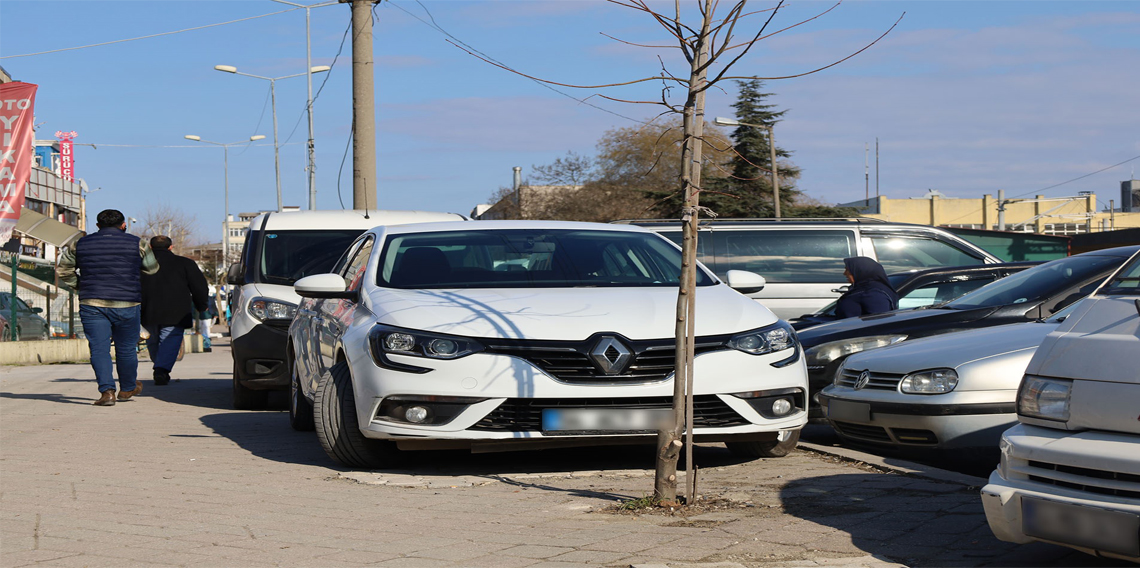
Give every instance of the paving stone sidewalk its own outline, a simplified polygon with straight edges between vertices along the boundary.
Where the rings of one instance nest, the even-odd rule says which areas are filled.
[[[364,473],[337,467],[324,455],[314,434],[290,430],[282,395],[270,411],[235,411],[230,406],[230,354],[224,343],[208,354],[190,354],[176,367],[172,384],[157,388],[146,378],[142,395],[111,407],[92,407],[96,386],[87,365],[0,367],[0,567],[33,566],[426,566],[519,567],[622,566],[686,568],[853,566],[1108,566],[1112,563],[1048,545],[1017,546],[995,540],[986,527],[974,478],[942,477],[903,465],[873,467],[833,455],[799,449],[787,458],[741,462],[716,444],[697,448],[699,493],[716,505],[690,515],[616,511],[613,505],[652,493],[652,449],[611,448],[473,455],[461,452],[418,453],[398,469]],[[143,362],[140,375],[149,377],[149,365]]]

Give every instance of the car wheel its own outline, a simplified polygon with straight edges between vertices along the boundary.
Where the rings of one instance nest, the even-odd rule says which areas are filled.
[[[346,362],[342,361],[332,367],[329,373],[321,379],[316,391],[314,410],[315,428],[323,449],[334,461],[348,467],[374,469],[392,463],[397,451],[392,442],[368,439],[361,433],[356,410],[351,373]]]
[[[789,454],[797,445],[801,430],[797,429],[794,430],[784,430],[780,431],[776,440],[765,441],[726,442],[726,448],[736,456],[747,458],[762,458],[783,457]]]
[[[5,325],[0,332],[0,341],[7,342],[12,340],[10,334],[9,328]]]
[[[235,360],[232,380],[233,390],[233,408],[240,410],[257,410],[264,409],[268,403],[268,391],[264,390],[249,389],[240,383],[236,362]]]
[[[313,406],[303,394],[300,385],[300,378],[296,369],[296,364],[292,364],[292,369],[291,376],[289,416],[291,427],[297,431],[313,431],[315,427],[313,412]]]
[[[50,337],[48,329],[44,328],[41,332],[38,340],[42,340],[47,341]]]

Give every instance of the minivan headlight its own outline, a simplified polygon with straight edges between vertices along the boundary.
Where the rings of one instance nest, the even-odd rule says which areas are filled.
[[[285,302],[275,299],[263,297],[253,297],[248,304],[248,311],[253,317],[259,321],[264,322],[268,320],[280,320],[291,321],[294,317],[296,312],[297,306],[291,303]]]
[[[954,369],[945,368],[920,371],[906,375],[899,384],[900,392],[908,394],[939,394],[952,392],[958,383],[958,375]]]
[[[749,354],[758,355],[772,353],[795,347],[796,341],[794,330],[787,322],[781,320],[776,323],[766,327],[741,333],[733,336],[726,342],[729,347]]]
[[[480,343],[468,338],[401,328],[376,324],[369,333],[369,341],[373,354],[395,354],[436,359],[456,359],[484,350]]]
[[[1024,375],[1018,392],[1017,405],[1017,414],[1029,417],[1063,422],[1067,422],[1069,418],[1069,406],[1072,387],[1072,381],[1046,378]]]
[[[824,366],[834,361],[855,353],[887,346],[905,340],[907,335],[890,335],[868,336],[845,339],[826,343],[807,349],[805,353],[808,366]]]

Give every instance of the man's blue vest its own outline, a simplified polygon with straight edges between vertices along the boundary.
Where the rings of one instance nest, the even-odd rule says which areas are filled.
[[[79,272],[79,289],[80,300],[94,299],[133,302],[141,302],[141,275],[142,261],[139,249],[140,245],[140,238],[113,227],[101,228],[98,232],[80,238],[75,247],[76,267]]]

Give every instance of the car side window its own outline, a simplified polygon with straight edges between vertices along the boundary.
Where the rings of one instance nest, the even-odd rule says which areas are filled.
[[[949,244],[934,239],[881,235],[870,235],[878,262],[883,266],[887,273],[900,272],[917,269],[945,266],[964,266],[984,263],[984,259],[969,254]]]
[[[365,269],[373,247],[374,239],[369,235],[360,245],[345,268],[343,274],[345,282],[346,290],[359,290],[364,275]]]
[[[18,310],[28,312],[32,311],[31,307],[25,302],[21,299],[17,297],[15,299]]]
[[[992,274],[982,277],[965,280],[959,280],[932,282],[915,288],[905,293],[899,300],[899,309],[911,309],[949,301],[965,294],[993,281],[996,277]]]
[[[854,232],[838,230],[715,230],[710,234],[701,233],[699,239],[711,241],[714,260],[712,265],[717,275],[724,278],[728,270],[744,270],[760,274],[770,283],[845,283],[843,258],[858,256]]]

